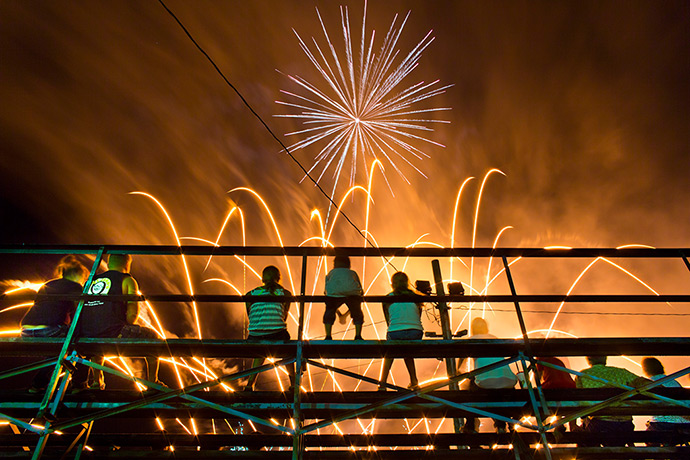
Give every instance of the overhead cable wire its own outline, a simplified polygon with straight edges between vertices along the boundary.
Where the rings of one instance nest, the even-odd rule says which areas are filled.
[[[271,136],[297,165],[305,175],[317,188],[346,220],[364,239],[372,247],[376,248],[376,246],[340,208],[335,202],[323,189],[304,167],[295,157],[288,148],[276,135],[263,119],[254,109],[241,93],[229,80],[211,57],[195,39],[176,15],[167,6],[163,0],[158,0],[161,5],[177,23],[199,51],[203,54],[223,80],[237,95],[245,105]],[[388,258],[382,255],[388,264],[395,268]]]

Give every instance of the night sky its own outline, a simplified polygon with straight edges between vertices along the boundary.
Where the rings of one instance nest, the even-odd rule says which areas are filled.
[[[493,174],[487,182],[477,232],[477,246],[490,246],[503,226],[513,226],[500,238],[503,246],[538,246],[555,245],[607,247],[636,243],[664,247],[687,247],[690,233],[690,35],[690,7],[686,1],[370,1],[367,26],[383,36],[395,14],[412,12],[398,45],[406,53],[431,29],[435,39],[406,83],[438,80],[453,87],[427,104],[453,109],[439,116],[452,122],[437,126],[429,137],[447,147],[424,147],[431,158],[415,162],[428,179],[403,166],[409,186],[388,167],[387,173],[395,199],[380,177],[376,177],[370,229],[381,246],[405,246],[428,232],[424,240],[449,245],[455,196],[464,178],[475,176],[460,209],[455,245],[466,246],[471,243],[474,202],[481,178],[493,167],[507,175]],[[280,225],[285,245],[296,245],[319,232],[309,213],[316,207],[325,213],[328,203],[303,176],[157,1],[4,1],[0,3],[0,146],[2,153],[0,191],[1,243],[76,243],[175,244],[167,223],[149,199],[127,194],[135,189],[153,194],[168,208],[181,236],[215,239],[231,201],[246,210],[248,244],[278,244],[264,213],[248,194],[226,192],[235,187],[252,187],[265,198]],[[314,6],[319,9],[337,47],[341,47],[339,3],[349,7],[352,24],[361,24],[363,2],[251,1],[165,1],[278,137],[300,126],[272,115],[288,112],[276,104],[281,89],[298,90],[283,74],[295,74],[321,85],[318,74],[300,49],[293,28],[303,37],[324,41]],[[185,285],[177,261],[142,262],[133,270],[152,291],[183,292]],[[627,265],[664,293],[687,293],[687,271],[675,261],[673,267]],[[530,268],[516,281],[532,292],[563,292],[574,279],[572,272],[560,282],[533,276],[539,269]],[[586,292],[650,292],[616,276],[612,291],[610,278],[592,278]],[[51,266],[4,265],[1,277],[21,279],[50,276]],[[332,238],[336,245],[361,245],[357,232],[340,222]],[[346,211],[359,226],[365,225],[362,197],[346,202]],[[662,322],[652,332],[642,319],[635,333],[665,335],[674,333]],[[220,244],[241,244],[240,228],[235,224]],[[317,150],[296,152],[296,157],[308,167]],[[215,267],[216,272],[195,278],[230,275],[230,268]],[[356,182],[367,184],[361,173]]]

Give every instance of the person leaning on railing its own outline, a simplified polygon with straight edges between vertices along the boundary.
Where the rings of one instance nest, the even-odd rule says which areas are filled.
[[[74,300],[59,300],[46,298],[46,295],[80,295],[83,290],[83,284],[89,272],[74,255],[69,255],[62,258],[58,264],[55,271],[57,278],[48,281],[39,289],[35,300],[33,304],[21,320],[21,337],[39,337],[44,338],[65,336],[78,302]],[[33,394],[44,391],[48,385],[53,367],[44,367],[37,372],[28,391]]]

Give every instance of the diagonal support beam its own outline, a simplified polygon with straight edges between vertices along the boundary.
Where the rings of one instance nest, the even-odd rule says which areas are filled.
[[[97,412],[93,414],[72,419],[61,423],[55,426],[52,431],[60,430],[79,425],[85,422],[104,418],[126,412],[135,409],[143,408],[151,404],[164,401],[172,398],[189,396],[190,393],[212,387],[221,383],[243,378],[257,372],[261,372],[272,369],[276,367],[294,362],[294,359],[287,358],[249,370],[223,376],[216,379],[210,380],[179,389],[170,389],[134,376],[129,376],[121,373],[108,367],[87,361],[81,358],[75,358],[74,361],[85,364],[97,369],[129,379],[160,391],[160,393],[152,396],[144,396],[142,400],[122,405],[115,408]],[[269,423],[271,427],[276,428],[275,424],[260,419],[262,424]],[[204,402],[210,405],[214,404],[207,401]],[[249,414],[242,414],[243,417]]]

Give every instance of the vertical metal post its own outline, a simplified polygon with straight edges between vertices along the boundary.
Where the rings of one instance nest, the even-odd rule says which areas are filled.
[[[293,447],[292,456],[293,460],[300,460],[303,458],[304,444],[304,436],[301,431],[302,427],[301,419],[300,394],[303,357],[302,359],[303,340],[304,336],[305,304],[304,300],[300,300],[299,305],[299,312],[297,342],[296,350],[295,373],[293,385],[293,418],[295,426],[295,431],[293,435]],[[306,254],[302,256],[302,264],[300,294],[303,297],[306,293],[307,266],[308,256]]]
[[[44,417],[50,419],[55,419],[55,411],[46,413],[51,399],[55,393],[58,379],[63,367],[63,363],[73,339],[77,324],[84,304],[84,300],[80,300],[74,314],[68,331],[65,338],[53,372],[37,414],[37,418]],[[97,253],[88,278],[83,290],[83,294],[87,293],[105,251],[105,247],[100,247]],[[40,437],[32,456],[32,459],[37,459],[41,456],[49,435],[48,429],[51,423],[47,422],[45,426],[45,431]],[[59,405],[59,402],[63,395],[66,387],[66,381],[63,387],[63,391],[59,391],[52,406],[55,410]],[[65,380],[69,377],[65,375]]]
[[[449,308],[445,301],[439,301],[437,304],[441,323],[443,339],[451,340],[453,336],[448,312]],[[439,260],[435,259],[432,262],[432,269],[434,278],[436,295],[441,296],[445,295]],[[455,358],[448,356],[445,360],[447,375],[449,378],[455,376],[457,372]],[[461,432],[462,424],[459,418],[453,418],[455,433]],[[458,383],[454,381],[449,386],[449,390],[459,390]]]
[[[525,379],[527,383],[538,424],[538,428],[544,445],[544,450],[547,460],[551,460],[551,453],[544,432],[543,420],[546,415],[547,406],[542,390],[541,392],[540,378],[535,361],[521,309],[519,302],[514,300],[515,307],[525,346],[525,351],[530,361],[530,369],[534,372],[537,389],[541,404],[538,404],[531,391],[531,384],[529,381],[529,375],[525,373]],[[515,286],[506,256],[502,256],[502,258],[512,297],[517,295]],[[529,371],[525,366],[524,354],[522,354],[523,372]]]
[[[544,452],[547,460],[551,460],[552,458],[545,432],[544,425],[544,418],[541,413],[539,405],[535,397],[531,382],[527,373],[528,369],[524,353],[520,353],[520,360],[525,376],[527,389],[534,412],[537,423],[538,431],[540,435],[541,441],[544,447]],[[546,407],[542,392],[541,391],[540,380],[537,376],[536,383],[538,392],[541,398],[542,407],[544,410],[544,415],[546,415]]]

